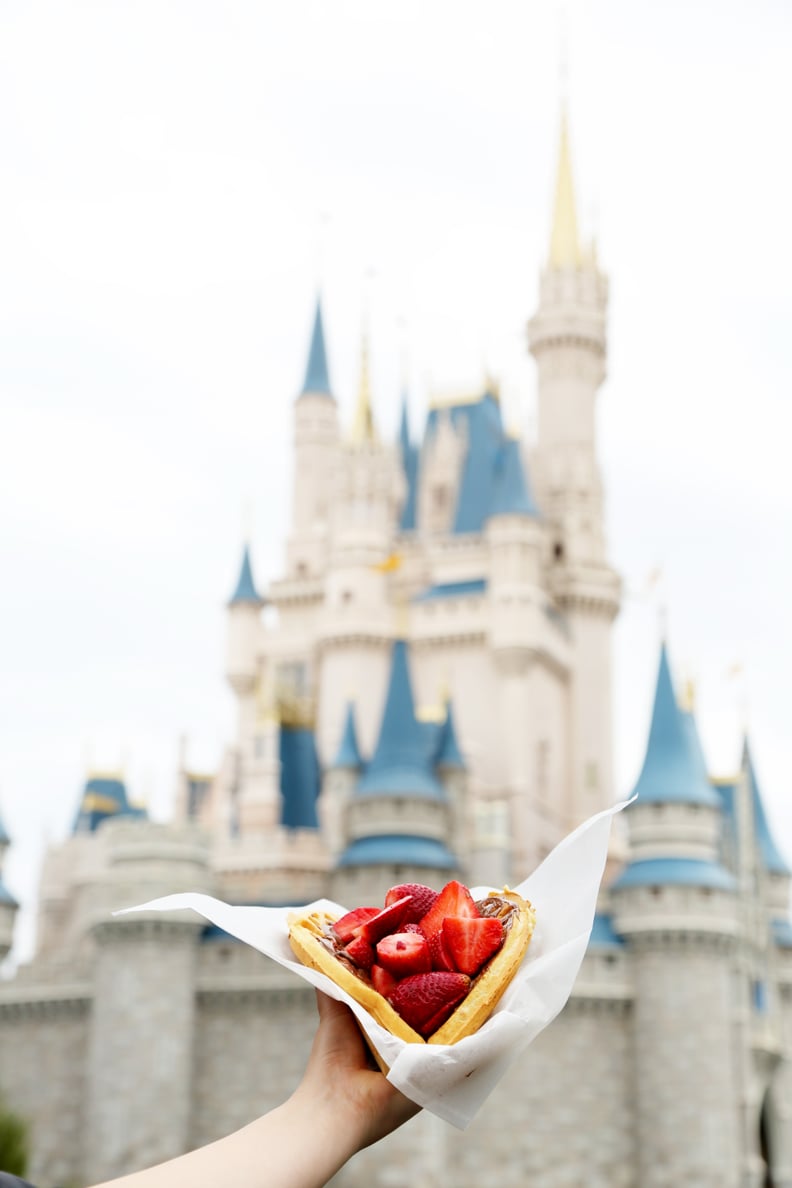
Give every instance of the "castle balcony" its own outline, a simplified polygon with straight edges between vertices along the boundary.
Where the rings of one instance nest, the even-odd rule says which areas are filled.
[[[321,602],[324,595],[324,579],[320,577],[297,576],[281,579],[271,582],[268,592],[268,602],[277,607],[284,607]]]
[[[630,808],[628,819],[631,856],[634,861],[670,855],[695,859],[710,860],[718,853],[720,830],[720,813],[715,809],[696,803],[667,801],[641,803],[640,797]]]
[[[348,834],[350,842],[367,837],[389,835],[412,835],[445,841],[449,832],[448,805],[444,802],[397,795],[374,795],[367,797],[357,796],[352,799],[348,807]]]
[[[616,927],[620,935],[635,943],[645,940],[674,942],[682,937],[705,939],[731,944],[738,937],[739,927],[733,890],[709,886],[664,883],[660,878],[655,882],[612,890],[612,902]]]

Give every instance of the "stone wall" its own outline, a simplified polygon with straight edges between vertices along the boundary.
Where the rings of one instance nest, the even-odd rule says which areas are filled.
[[[28,1173],[33,1182],[44,1188],[57,1184],[64,1187],[84,1183],[82,1159],[85,1132],[92,1122],[86,1110],[86,1060],[90,1018],[88,998],[76,997],[72,999],[0,1003],[0,1091],[8,1106],[30,1124],[32,1158]]]

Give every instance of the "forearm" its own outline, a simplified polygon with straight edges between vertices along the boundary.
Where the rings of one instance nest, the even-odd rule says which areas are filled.
[[[112,1188],[217,1188],[217,1184],[229,1184],[236,1188],[322,1188],[357,1149],[357,1137],[344,1125],[334,1125],[326,1111],[311,1110],[295,1095],[278,1108],[240,1130],[214,1143],[167,1162],[112,1182]],[[110,1188],[109,1184],[97,1188]]]

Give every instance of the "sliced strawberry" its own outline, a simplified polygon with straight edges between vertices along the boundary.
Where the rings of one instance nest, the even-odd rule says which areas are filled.
[[[480,914],[467,887],[456,881],[451,881],[443,888],[434,904],[420,922],[421,928],[427,939],[439,931],[445,918],[451,916],[460,917],[480,918]]]
[[[442,970],[446,971],[457,972],[455,964],[449,955],[444,942],[443,927],[429,938],[428,942],[432,966],[433,970]]]
[[[349,912],[333,923],[333,929],[338,939],[345,943],[357,935],[364,924],[369,920],[380,913],[381,909],[377,907],[360,907]]]
[[[344,952],[356,965],[365,970],[370,970],[374,961],[375,955],[373,946],[362,935],[356,935],[345,947]]]
[[[476,919],[450,916],[445,919],[442,928],[443,947],[458,971],[465,974],[474,975],[494,953],[498,951],[503,943],[504,929],[501,920],[487,917]]]
[[[416,922],[408,922],[401,925],[400,932],[415,933],[423,935],[420,925]]]
[[[406,914],[403,923],[418,922],[426,915],[437,899],[438,893],[431,888],[422,884],[414,883],[393,886],[386,894],[385,903],[386,907],[407,895],[411,896],[413,903]]]
[[[371,966],[370,975],[373,987],[377,991],[384,997],[388,998],[397,985],[397,979],[382,966],[376,963]]]
[[[384,937],[376,946],[377,961],[396,977],[400,978],[429,971],[432,965],[428,943],[421,933],[407,932],[397,932]]]
[[[427,1038],[434,1034],[439,1028],[446,1021],[456,1008],[457,1003],[450,1003],[443,1007],[429,1020],[424,1025],[422,1033]]]
[[[466,975],[448,972],[433,971],[410,976],[399,982],[387,998],[389,1002],[407,1024],[424,1036],[430,1034],[427,1028],[446,1007],[450,1011],[464,999],[470,989],[470,980]]]
[[[411,896],[405,896],[366,920],[360,933],[367,940],[374,945],[385,936],[398,930],[411,902]]]

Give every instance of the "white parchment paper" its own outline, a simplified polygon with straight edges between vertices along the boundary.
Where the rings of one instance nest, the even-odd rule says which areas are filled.
[[[288,943],[288,920],[291,913],[324,910],[340,915],[349,909],[325,899],[299,908],[234,907],[204,894],[183,893],[160,898],[124,912],[191,910],[269,957],[334,998],[348,1003],[369,1039],[390,1069],[388,1079],[413,1101],[462,1130],[467,1126],[514,1060],[557,1015],[569,997],[588,943],[607,854],[612,817],[626,805],[626,801],[594,816],[561,841],[532,875],[513,889],[533,904],[537,917],[534,935],[523,963],[492,1016],[477,1033],[452,1045],[409,1044],[391,1035],[329,978],[298,963]],[[472,888],[473,898],[481,898],[493,888]]]

